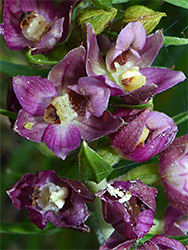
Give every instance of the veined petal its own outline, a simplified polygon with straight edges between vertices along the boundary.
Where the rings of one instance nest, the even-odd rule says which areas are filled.
[[[92,116],[88,119],[82,122],[75,121],[76,125],[78,128],[80,132],[81,136],[81,138],[88,141],[97,139],[103,136],[111,133],[117,130],[123,123],[123,122],[120,118],[116,118],[116,117],[111,115],[108,111],[105,111],[101,117],[96,117]]]
[[[144,47],[146,36],[146,32],[142,24],[138,21],[136,22],[131,22],[123,29],[122,30],[118,36],[115,48],[122,51],[122,52],[128,50],[130,47],[136,50],[140,50]]]
[[[40,116],[44,115],[44,112],[52,98],[57,96],[58,95],[53,83],[46,79],[39,76],[35,76],[27,77],[23,76],[13,77],[13,88],[17,98],[19,102],[25,111],[32,115]]]
[[[42,138],[43,134],[45,130],[48,125],[43,119],[43,117],[37,116],[33,116],[26,112],[23,109],[19,111],[16,121],[13,128],[13,131],[17,133],[23,137],[27,138],[29,140],[34,141],[39,143],[43,141]]]
[[[86,65],[86,69],[88,76],[102,75],[106,75],[107,72],[105,64],[103,59],[100,53],[99,47],[98,47],[96,35],[93,28],[91,24],[88,24],[87,27],[87,54]]]
[[[58,125],[50,124],[45,131],[44,136],[43,134],[43,139],[48,147],[53,151],[56,155],[64,160],[69,152],[75,149],[79,146],[81,142],[81,138],[80,133],[76,126],[72,122],[68,125]]]
[[[52,68],[48,75],[48,80],[53,82],[55,86],[59,91],[61,93],[62,93],[62,89],[64,90],[70,85],[78,84],[77,83],[78,79],[81,77],[86,76],[85,67],[85,47],[81,46],[77,48],[72,50],[57,64]]]
[[[150,66],[153,62],[163,44],[164,40],[164,35],[163,37],[162,31],[158,30],[160,31],[156,31],[155,33],[148,36],[147,36],[145,44],[143,49],[139,51],[139,55],[142,57],[140,59],[134,62],[138,67],[143,68]]]
[[[178,83],[185,80],[186,77],[185,76],[183,72],[179,71],[174,71],[169,69],[159,68],[143,68],[145,69],[140,69],[141,75],[142,73],[145,77],[146,75],[146,83],[147,85],[153,83],[157,85],[158,87],[156,93],[159,93],[166,90],[167,89],[172,87]]]
[[[93,115],[97,117],[100,117],[103,113],[107,109],[110,96],[110,90],[106,84],[105,83],[105,82],[97,80],[97,79],[89,77],[82,77],[84,78],[80,78],[78,82],[79,93],[87,98],[88,98],[87,104],[87,108],[89,112]]]

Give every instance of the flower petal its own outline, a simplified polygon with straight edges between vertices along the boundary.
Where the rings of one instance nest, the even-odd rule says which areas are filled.
[[[48,80],[53,82],[55,86],[59,91],[60,94],[62,94],[62,87],[65,92],[65,89],[70,85],[78,84],[77,83],[78,79],[81,77],[86,76],[85,67],[85,47],[81,46],[77,48],[72,50],[57,64],[52,68],[48,75]]]
[[[21,109],[18,114],[16,121],[12,130],[21,136],[26,138],[29,140],[34,141],[39,143],[43,141],[42,137],[45,130],[48,125],[43,119],[43,117],[37,116],[32,116],[28,113]]]
[[[97,41],[96,35],[93,28],[91,24],[88,24],[87,27],[87,54],[86,65],[86,69],[88,76],[102,75],[106,75],[107,73],[106,67],[103,59],[100,53],[100,52]]]
[[[168,89],[172,87],[178,83],[185,80],[186,77],[185,76],[182,71],[175,71],[167,69],[161,68],[143,68],[145,69],[140,69],[141,75],[142,73],[145,77],[146,75],[146,83],[147,85],[153,83],[157,85],[158,87],[156,93],[159,93]]]
[[[95,116],[98,117],[102,116],[103,112],[107,109],[110,96],[110,90],[106,84],[105,83],[105,82],[97,80],[97,79],[89,77],[82,77],[84,78],[80,78],[78,82],[79,93],[87,98],[88,98],[87,104],[87,108],[90,113]]]
[[[54,86],[51,82],[46,79],[39,76],[35,76],[27,77],[23,76],[13,77],[13,88],[17,98],[19,102],[24,109],[26,111],[30,114],[33,115],[40,116],[44,115],[44,112],[52,98],[56,96],[57,96],[57,92]]]
[[[56,155],[64,160],[69,152],[75,149],[79,146],[81,142],[81,138],[80,133],[76,126],[71,122],[70,124],[66,125],[58,125],[50,124],[45,131],[43,137],[43,139],[48,147],[53,151]]]
[[[107,111],[105,111],[101,117],[96,117],[92,116],[88,119],[81,122],[75,121],[76,125],[78,128],[80,132],[81,136],[81,138],[88,141],[97,139],[103,136],[113,132],[119,128],[122,124],[123,123],[121,119],[113,116]]]

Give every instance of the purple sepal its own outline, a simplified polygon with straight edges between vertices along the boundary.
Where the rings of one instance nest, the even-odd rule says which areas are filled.
[[[121,234],[116,231],[107,239],[108,240],[104,243],[105,244],[98,249],[101,250],[129,250],[132,245],[133,245],[136,240],[136,238],[134,239],[129,240]]]
[[[172,144],[167,147],[164,151],[159,154],[159,172],[161,180],[163,186],[167,196],[172,206],[181,211],[188,214],[188,180],[187,182],[188,176],[188,134],[183,136],[176,138]]]
[[[171,239],[164,235],[157,235],[155,236],[137,248],[139,250],[150,250],[148,249],[157,250],[171,249],[176,250],[186,250],[186,249],[179,241],[172,239]]]
[[[56,154],[56,155],[64,160],[69,152],[77,148],[81,143],[81,138],[80,133],[78,129],[74,124],[73,122],[72,122],[67,125],[61,125],[49,124],[47,128],[46,128],[42,138],[45,142],[49,149]]]
[[[161,68],[144,68],[139,70],[145,77],[146,75],[146,85],[153,83],[158,86],[157,91],[156,89],[156,94],[166,90],[172,87],[178,83],[184,81],[186,77],[185,76],[183,72],[179,71],[175,71],[167,69]]]
[[[188,231],[188,214],[184,214],[184,213],[169,205],[166,210],[164,216],[164,222],[163,231],[165,235],[174,236],[178,236],[187,235]]]
[[[157,190],[144,184],[139,180],[135,181],[117,181],[109,185],[105,190],[99,191],[96,195],[101,199],[102,203],[103,215],[106,222],[112,224],[116,231],[123,235],[126,239],[130,239],[141,238],[149,231],[153,224],[153,216],[155,212],[155,197],[157,193]],[[132,211],[131,213],[128,211]]]
[[[39,171],[34,175],[29,173],[25,175],[10,188],[6,191],[13,204],[17,209],[28,209],[30,220],[32,222],[38,227],[43,230],[46,226],[48,222],[51,222],[54,226],[62,228],[73,228],[85,233],[89,232],[89,228],[84,224],[85,221],[89,216],[87,207],[85,202],[92,202],[95,197],[80,181],[76,180],[76,181],[63,178],[59,178],[54,170],[47,170],[43,171]],[[52,186],[58,190],[65,187],[67,191],[67,195],[64,199],[65,203],[60,209],[53,201],[49,202],[50,196],[53,192],[49,189],[49,193],[42,191],[44,188],[48,188]],[[43,202],[45,199],[47,203],[43,209],[41,206],[41,195],[43,195]]]
[[[149,108],[139,113],[130,115],[122,116],[123,120],[128,123],[123,126],[116,132],[110,135],[109,136],[113,147],[116,148],[119,153],[125,158],[138,162],[142,162],[146,161],[167,147],[175,138],[177,131],[177,127],[171,118],[164,114],[159,112],[150,112]],[[144,142],[140,145],[139,140],[143,132],[144,128],[147,128],[149,133],[147,137]],[[123,114],[122,109],[121,109],[119,114]],[[115,116],[119,116],[117,111]]]

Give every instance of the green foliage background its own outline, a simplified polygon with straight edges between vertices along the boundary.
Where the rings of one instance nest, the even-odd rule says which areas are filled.
[[[1,222],[29,223],[29,219],[26,211],[19,211],[14,207],[6,194],[6,189],[14,183],[27,172],[36,173],[37,170],[54,169],[62,176],[73,179],[79,179],[79,172],[77,164],[75,164],[75,157],[77,157],[78,151],[76,151],[64,162],[56,158],[50,158],[43,154],[39,148],[38,144],[36,144],[18,136],[11,131],[10,123],[7,117],[0,116],[1,134]],[[25,234],[21,235],[12,233],[3,234],[1,241],[1,249],[65,249],[98,249],[99,246],[89,218],[86,223],[91,226],[91,231],[88,236],[70,229],[63,229],[54,234],[48,235],[43,231],[39,235],[31,234]],[[137,1],[132,0],[123,4],[114,5],[117,9],[122,10],[136,4],[143,5],[157,11],[165,12],[168,16],[163,18],[155,30],[163,28],[163,32],[167,36],[188,37],[188,19],[187,10],[159,0],[147,1]],[[187,79],[185,81],[166,91],[157,95],[154,99],[154,109],[163,112],[172,117],[182,112],[187,110],[188,96]],[[156,65],[183,71],[188,76],[188,62],[187,60],[188,50],[187,46],[164,46],[161,50],[155,62]],[[27,65],[28,64],[25,58],[23,51],[12,51],[7,48],[1,36],[0,44],[1,42],[0,55],[1,59],[10,62]],[[0,80],[1,86],[1,108],[6,109],[6,99],[8,86],[12,78],[5,74],[1,74]],[[129,168],[128,166],[134,167],[139,165],[128,161],[122,160],[114,169],[111,177],[115,177],[121,174],[126,173]],[[159,193],[157,201],[158,203],[156,217],[161,218],[167,202],[162,189]],[[185,122],[179,126],[178,136],[182,135],[188,132],[188,124]],[[11,71],[15,70],[10,67],[8,70]]]

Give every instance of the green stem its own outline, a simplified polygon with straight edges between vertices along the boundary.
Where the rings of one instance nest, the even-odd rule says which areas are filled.
[[[8,117],[12,119],[16,119],[17,118],[17,114],[13,112],[7,110],[1,109],[0,110],[0,114],[1,114]]]
[[[145,109],[152,106],[152,100],[149,100],[147,103],[138,105],[133,105],[119,104],[111,104],[110,107],[120,107],[132,109]]]
[[[176,125],[179,125],[184,122],[188,120],[188,111],[184,111],[186,112],[183,112],[173,117],[173,119]]]

